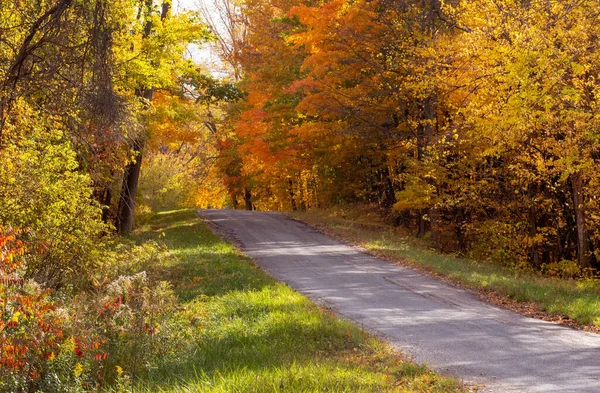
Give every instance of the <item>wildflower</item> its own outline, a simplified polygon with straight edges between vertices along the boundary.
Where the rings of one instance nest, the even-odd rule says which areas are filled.
[[[83,368],[82,364],[78,362],[75,366],[75,367],[73,372],[75,377],[79,377],[82,373],[83,372]]]

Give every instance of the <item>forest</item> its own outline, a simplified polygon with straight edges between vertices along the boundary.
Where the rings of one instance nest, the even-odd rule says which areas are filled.
[[[226,163],[224,183],[235,199],[250,199],[253,208],[291,210],[359,202],[376,203],[397,225],[410,227],[417,236],[430,236],[436,248],[510,265],[528,265],[537,269],[553,263],[584,270],[597,268],[600,244],[597,167],[600,159],[598,121],[598,54],[599,14],[594,1],[429,1],[410,2],[362,1],[297,2],[293,1],[247,2],[231,53],[231,61],[245,73],[238,84],[248,97],[236,106],[232,133],[225,150],[232,161]]]
[[[169,0],[0,0],[0,391],[97,391],[106,386],[130,386],[130,379],[150,367],[142,359],[160,355],[176,329],[159,328],[177,307],[173,289],[158,272],[146,267],[171,258],[160,241],[133,242],[129,237],[161,210],[186,207],[296,211],[365,204],[375,207],[388,223],[429,241],[434,249],[511,268],[537,272],[558,271],[558,276],[593,279],[600,264],[600,11],[596,0],[499,0],[217,0],[186,8]],[[198,48],[209,48],[221,58],[213,68],[192,60]]]

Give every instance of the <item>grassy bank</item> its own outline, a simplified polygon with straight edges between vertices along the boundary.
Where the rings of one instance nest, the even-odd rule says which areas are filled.
[[[230,245],[211,233],[192,210],[162,212],[134,236],[136,240],[162,240],[175,256],[158,269],[165,278],[171,281],[179,302],[179,311],[172,316],[169,328],[177,330],[176,340],[165,344],[165,356],[152,362],[151,370],[135,383],[135,391],[144,392],[461,392],[466,391],[456,382],[439,376],[420,366],[407,362],[376,339],[312,303],[308,299],[269,277],[250,260]]]
[[[588,280],[576,281],[545,277],[529,272],[516,271],[492,264],[441,254],[428,249],[426,241],[415,239],[405,232],[389,225],[371,210],[356,206],[352,207],[304,212],[293,212],[291,215],[335,236],[364,248],[375,254],[396,262],[407,264],[476,290],[491,301],[530,315],[572,325],[580,325],[589,330],[597,331],[600,326],[600,283],[596,280]]]

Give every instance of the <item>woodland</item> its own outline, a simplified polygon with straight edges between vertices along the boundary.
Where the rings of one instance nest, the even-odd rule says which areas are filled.
[[[134,242],[127,237],[160,210],[188,207],[294,211],[370,203],[389,222],[431,242],[434,249],[517,269],[548,272],[571,278],[594,277],[600,265],[600,9],[594,0],[331,0],[221,0],[197,4],[190,12],[165,0],[0,0],[0,391],[97,391],[106,386],[124,386],[147,366],[141,359],[162,354],[161,343],[173,339],[159,328],[175,303],[173,291],[158,273],[143,269],[169,256],[158,241]],[[191,51],[206,46],[221,57],[215,69],[192,61]]]

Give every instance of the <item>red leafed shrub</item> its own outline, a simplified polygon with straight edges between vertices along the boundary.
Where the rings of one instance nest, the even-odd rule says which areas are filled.
[[[60,349],[60,345],[64,338],[64,321],[57,308],[57,303],[50,299],[50,291],[41,288],[33,282],[23,280],[21,274],[25,245],[18,239],[16,231],[8,231],[0,229],[0,382],[0,388],[4,389],[8,388],[33,390],[48,368],[47,363],[55,358]]]
[[[70,393],[98,391],[116,382],[121,389],[147,369],[150,360],[159,357],[166,344],[172,342],[167,315],[174,310],[175,299],[168,283],[152,281],[144,272],[131,275],[124,275],[94,283],[93,289],[75,294],[44,288],[31,279],[23,280],[28,254],[26,244],[19,240],[17,232],[0,229],[0,392],[66,392]],[[148,256],[142,253],[140,259]]]

